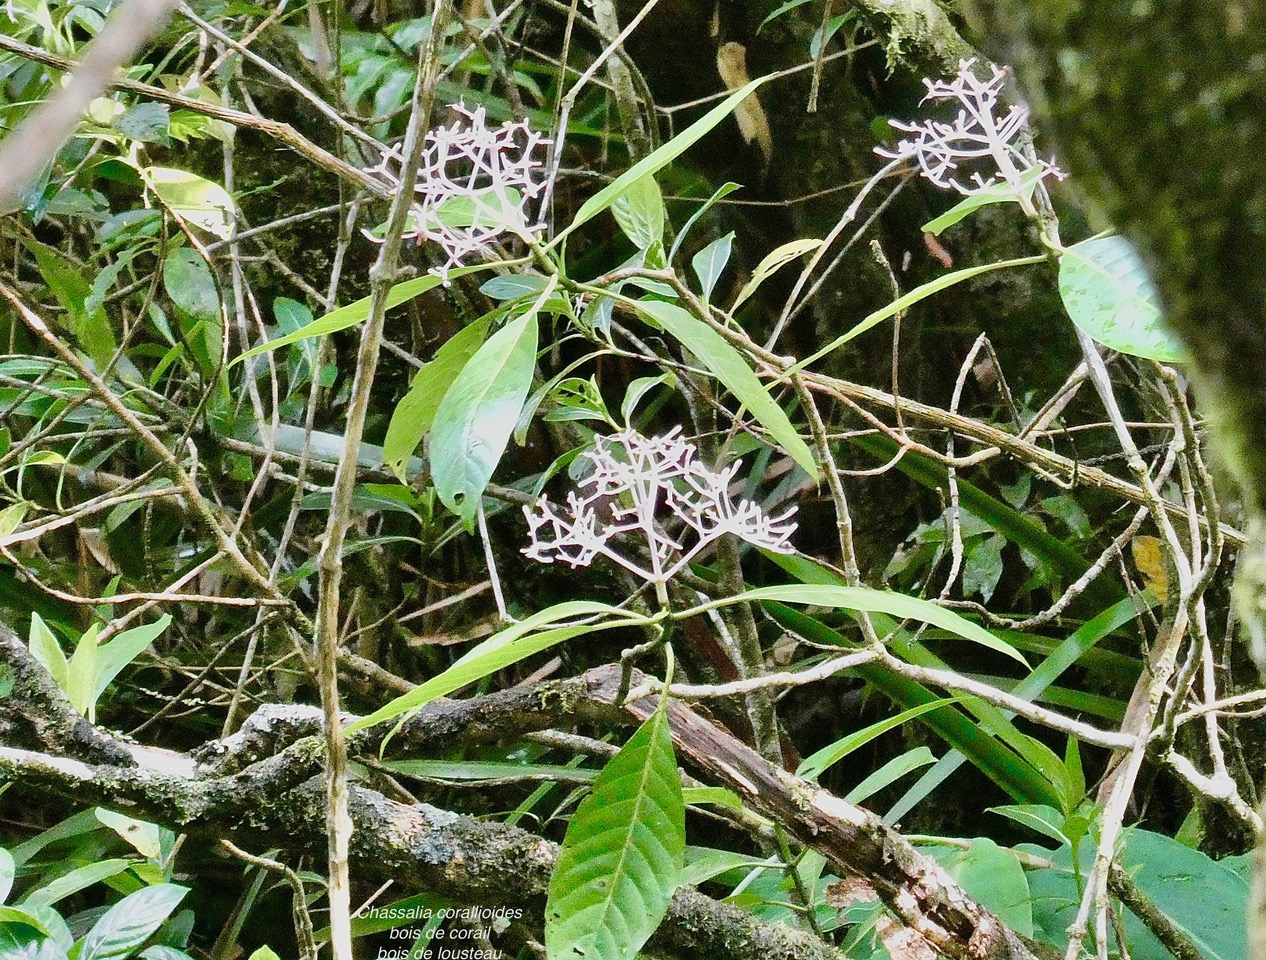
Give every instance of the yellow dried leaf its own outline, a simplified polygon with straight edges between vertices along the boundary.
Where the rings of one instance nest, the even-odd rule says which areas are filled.
[[[1145,587],[1163,604],[1167,602],[1169,586],[1168,577],[1161,542],[1157,537],[1142,535],[1134,538],[1131,542],[1131,554],[1135,567],[1143,579]]]
[[[772,138],[767,117],[757,97],[754,93],[736,107],[734,114],[745,142],[749,144],[755,141],[762,153],[766,166],[771,161],[773,149]],[[738,42],[728,42],[717,51],[717,66],[721,79],[729,91],[738,90],[750,82],[746,66],[746,48]]]

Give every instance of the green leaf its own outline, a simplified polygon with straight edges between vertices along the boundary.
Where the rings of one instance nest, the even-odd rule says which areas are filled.
[[[605,210],[624,194],[630,185],[645,176],[652,175],[665,167],[721,122],[744,100],[771,77],[763,77],[753,80],[732,94],[689,127],[658,148],[584,203],[569,226],[548,245],[552,248],[585,223]]]
[[[967,550],[963,572],[963,580],[962,587],[964,596],[979,594],[983,602],[988,604],[991,599],[1003,572],[1004,564],[1002,553],[1005,542],[1004,537],[994,534],[983,538]]]
[[[134,861],[120,858],[114,858],[76,868],[58,877],[49,883],[36,889],[23,899],[22,905],[27,907],[50,906],[73,894],[117,875],[130,867]]]
[[[763,19],[757,30],[758,34],[762,28],[773,20],[781,16],[787,12],[810,1],[808,0],[785,0]]]
[[[810,41],[809,52],[810,57],[817,58],[821,50],[845,24],[854,18],[856,12],[849,10],[844,13],[833,16],[821,27],[814,33]]]
[[[184,951],[165,945],[159,944],[148,947],[138,955],[143,960],[194,960],[191,956]]]
[[[654,712],[601,772],[591,792],[572,818],[550,881],[545,920],[547,960],[632,960],[663,919],[680,878],[684,861],[684,802],[666,714],[663,709]]]
[[[862,804],[872,796],[906,775],[919,768],[936,762],[936,758],[927,746],[918,746],[892,759],[864,779],[845,795],[845,800],[855,804]]]
[[[780,407],[774,401],[738,351],[708,325],[677,305],[658,301],[639,301],[636,305],[638,310],[684,345],[715,375],[770,433],[774,440],[787,451],[809,476],[816,479],[820,473],[812,453]]]
[[[987,808],[987,812],[992,812],[1025,826],[1061,844],[1068,844],[1069,840],[1064,831],[1065,816],[1059,809],[1045,804],[1014,804]]]
[[[169,296],[181,312],[179,316],[184,337],[192,353],[204,372],[210,374],[219,366],[223,348],[223,332],[220,299],[214,276],[209,266],[194,249],[182,247],[171,252],[164,261],[163,270],[164,286]]]
[[[655,243],[662,243],[665,220],[662,196],[653,175],[648,174],[631,183],[627,188],[611,205],[612,215],[629,240],[641,251],[646,251]]]
[[[796,775],[808,780],[817,780],[824,771],[875,738],[927,712],[955,702],[957,698],[945,698],[910,708],[893,717],[879,721],[859,731],[854,732],[817,751],[803,760],[797,769]]]
[[[687,846],[686,851],[686,863],[681,876],[680,886],[695,886],[729,871],[768,868],[768,863],[755,859],[750,855],[725,850]]]
[[[263,946],[254,951],[248,960],[281,960],[278,956],[272,949],[267,946]]]
[[[0,957],[27,958],[32,957],[36,960],[45,960],[44,956],[24,949],[29,945],[45,938],[49,932],[39,917],[30,911],[15,907],[0,907]],[[54,960],[58,960],[57,955],[53,954]],[[20,929],[13,929],[16,924]]]
[[[973,764],[1015,799],[1024,802],[1060,803],[1060,796],[1052,785],[1027,762],[997,736],[997,728],[984,729],[980,723],[964,715],[960,710],[947,706],[927,713],[920,721],[969,758]],[[876,664],[862,664],[852,672],[903,707],[910,707],[939,698],[922,685],[904,678]],[[778,623],[816,643],[848,649],[852,646],[844,636],[814,618],[781,604],[766,602],[765,609]],[[896,630],[899,624],[879,614],[871,614],[877,630],[883,634]],[[988,713],[975,698],[963,697],[963,705],[976,713]],[[770,560],[800,559],[766,553]]]
[[[739,796],[729,788],[715,787],[694,787],[690,788],[683,788],[683,801],[688,805],[697,805],[710,804],[736,810],[742,810],[742,802]]]
[[[168,105],[150,101],[134,105],[114,120],[113,126],[116,131],[126,138],[142,142],[168,143],[169,115]]]
[[[493,762],[414,760],[382,761],[379,765],[385,770],[403,775],[427,779],[462,781],[496,780],[507,778],[537,778],[545,780],[557,779],[570,782],[591,781],[598,775],[598,771],[558,765],[522,764],[507,762]]]
[[[158,858],[161,853],[161,843],[160,828],[155,824],[137,819],[102,808],[96,808],[96,817],[143,856],[150,859]]]
[[[259,345],[243,353],[231,362],[230,366],[260,354],[306,339],[326,335],[349,328],[366,319],[369,315],[372,297],[366,297],[330,312],[301,329]],[[441,277],[429,274],[394,285],[389,291],[386,298],[387,308],[395,307],[437,287],[443,282]],[[490,265],[480,264],[449,270],[449,277],[454,278],[489,269]]]
[[[752,296],[761,284],[781,268],[795,259],[820,247],[822,243],[820,239],[804,238],[783,244],[764,257],[758,265],[751,278],[742,289],[730,309],[731,314],[738,310],[740,305]]]
[[[810,365],[879,323],[905,310],[916,303],[942,290],[973,277],[996,270],[1046,262],[1046,255],[1035,255],[968,268],[943,275],[910,291],[870,314],[847,332],[809,356],[795,363],[783,376],[788,377],[795,372]]]
[[[1119,352],[1169,363],[1185,361],[1186,354],[1182,346],[1163,324],[1158,294],[1141,259],[1128,240],[1118,236],[1088,240],[1066,249],[1060,261],[1059,274],[1060,294],[1070,317],[1080,330],[1100,344]]]
[[[626,425],[631,427],[633,415],[640,401],[651,391],[658,386],[663,385],[673,389],[677,383],[676,373],[669,371],[658,376],[639,378],[631,382],[627,388],[621,404],[621,415]]]
[[[733,600],[774,601],[888,614],[899,619],[912,619],[940,627],[956,635],[1001,653],[1028,667],[1027,661],[1015,648],[978,625],[945,608],[924,599],[866,587],[851,587],[822,584],[795,584],[747,590]]]
[[[1245,926],[1245,907],[1249,894],[1249,882],[1233,866],[1238,858],[1217,861],[1164,835],[1136,828],[1124,832],[1118,862],[1152,904],[1190,939],[1207,960],[1245,960],[1249,955]],[[1037,934],[1063,953],[1067,944],[1067,930],[1076,915],[1081,895],[1079,880],[1088,874],[1095,851],[1092,844],[1081,844],[1079,872],[1073,870],[1073,855],[1067,844],[1052,852],[1038,848],[1035,852],[1052,860],[1054,867],[1028,872]],[[1172,956],[1132,913],[1123,911],[1126,946],[1132,960],[1172,960]]]
[[[1205,956],[1217,960],[1242,960],[1248,952],[1242,926],[1244,922],[1244,904],[1248,902],[1248,884],[1244,877],[1206,855],[1162,834],[1137,829],[1126,832],[1121,864],[1152,903],[1190,937]],[[1133,956],[1144,959],[1140,952],[1132,952]]]
[[[16,866],[12,856],[6,849],[0,847],[0,905],[6,904],[16,873]]]
[[[692,266],[700,283],[702,297],[705,302],[709,301],[716,283],[729,261],[735,232],[730,232],[707,245],[692,258]]]
[[[1126,597],[1084,624],[1057,645],[1035,669],[1011,689],[1013,695],[1034,701],[1087,652],[1106,636],[1135,619],[1146,605],[1140,598]],[[964,758],[962,753],[951,753],[942,758],[888,813],[888,819],[898,819],[943,781],[960,766]],[[1084,791],[1084,783],[1078,788],[1079,777],[1065,775],[1068,789],[1078,794],[1071,798],[1066,791],[1061,791],[1060,802],[1066,809],[1074,805]],[[1009,718],[1012,714],[1008,711],[1002,711]]]
[[[1015,853],[1000,847],[992,840],[985,838],[973,839],[968,850],[955,849],[937,858],[949,874],[970,894],[982,904],[992,910],[1014,931],[1024,937],[1033,937],[1033,913],[1029,886],[1023,869]]]
[[[695,224],[718,201],[736,190],[741,189],[741,185],[733,182],[727,182],[717,189],[710,198],[700,205],[699,209],[692,214],[675,238],[666,262],[671,263]]]
[[[84,631],[68,664],[67,683],[66,693],[71,705],[92,723],[96,699],[95,695],[95,683],[97,664],[98,645],[97,641],[98,627],[94,624]]]
[[[351,734],[418,709],[438,697],[446,695],[537,652],[575,636],[619,626],[646,622],[640,615],[592,601],[569,601],[555,605],[501,631],[476,646],[445,671],[391,702],[372,714],[355,721],[346,728],[346,734]],[[570,625],[537,633],[539,628],[565,620],[597,616],[607,615],[613,618],[607,622]]]
[[[126,956],[147,940],[168,917],[189,891],[186,887],[165,883],[137,890],[112,907],[97,922],[81,943],[78,960],[110,960]]]
[[[39,613],[32,613],[28,644],[33,657],[46,668],[60,689],[65,693],[68,688],[68,663],[59,643]]]
[[[164,287],[174,303],[193,318],[212,321],[221,319],[221,303],[214,276],[206,261],[193,248],[181,247],[170,252],[163,264]]]
[[[1017,187],[1004,182],[965,197],[951,209],[923,225],[920,229],[924,232],[938,235],[951,226],[959,222],[981,207],[997,203],[1018,202],[1021,197],[1031,197],[1037,183],[1044,171],[1039,167],[1034,167],[1023,174]]]
[[[538,295],[548,283],[547,278],[528,274],[510,274],[503,276],[495,276],[481,284],[480,291],[493,300],[503,302]]]
[[[90,312],[86,306],[91,299],[92,287],[79,267],[69,262],[53,249],[23,236],[20,241],[34,256],[41,275],[60,304],[67,311],[68,327],[80,346],[92,359],[99,368],[104,369],[117,350],[117,342],[104,309],[99,304]]]
[[[470,359],[474,357],[486,338],[491,318],[490,313],[466,326],[442,345],[431,360],[415,374],[409,390],[392,413],[383,447],[384,462],[403,483],[407,483],[406,472],[408,461],[431,428],[442,400]]]
[[[535,367],[538,336],[536,305],[489,338],[463,367],[441,401],[434,417],[430,448],[432,477],[438,496],[471,530],[485,489],[509,441],[531,385]],[[551,292],[547,287],[537,305]]]
[[[184,220],[226,241],[230,237],[235,217],[233,200],[223,187],[189,172],[171,168],[147,167],[141,171],[143,178],[167,207]]]
[[[0,547],[9,543],[8,538],[23,521],[31,505],[26,501],[20,501],[0,510]]]

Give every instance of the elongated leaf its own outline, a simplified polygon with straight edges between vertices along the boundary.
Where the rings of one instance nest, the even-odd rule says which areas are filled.
[[[583,224],[605,210],[621,196],[631,184],[645,176],[652,175],[665,167],[722,121],[745,99],[771,77],[766,76],[753,80],[732,94],[693,124],[654,151],[584,203],[569,226],[555,237],[549,246],[553,247]]]
[[[648,174],[633,182],[613,203],[611,208],[614,219],[631,242],[641,251],[647,251],[653,244],[662,242],[665,220],[662,195],[653,175]]]
[[[1133,620],[1146,604],[1139,598],[1126,598],[1086,623],[1059,644],[1031,673],[1012,688],[1013,694],[1031,701],[1037,698],[1084,654],[1106,636]],[[966,758],[959,752],[952,752],[944,757],[915,784],[889,811],[885,818],[895,821],[903,816],[956,770]],[[1075,805],[1076,799],[1065,796],[1062,801],[1067,805],[1070,800]],[[1013,715],[1008,711],[1003,711],[1007,717]]]
[[[1121,236],[1088,240],[1067,249],[1060,260],[1059,277],[1060,294],[1071,319],[1086,335],[1115,351],[1168,363],[1185,361],[1186,355],[1181,343],[1164,327],[1158,295],[1145,266],[1130,242]]]
[[[683,788],[683,801],[689,805],[698,805],[709,804],[736,810],[742,810],[742,802],[739,796],[729,788],[715,787],[694,787],[690,788]]]
[[[155,824],[102,808],[97,808],[95,812],[98,819],[143,856],[151,859],[160,857],[162,850],[160,828]]]
[[[636,304],[638,310],[684,345],[715,375],[770,433],[773,437],[811,477],[817,478],[820,474],[812,453],[780,407],[774,401],[738,351],[710,327],[679,306],[659,301],[641,301]]]
[[[966,639],[999,652],[1027,666],[1027,661],[1015,648],[978,625],[945,608],[924,599],[866,587],[851,587],[820,584],[801,584],[759,588],[747,591],[735,599],[784,602],[882,613],[901,619],[913,619],[940,627]]]
[[[997,203],[1018,202],[1021,197],[1031,197],[1037,182],[1044,171],[1039,167],[1034,167],[1022,175],[1018,189],[1005,182],[997,184],[980,192],[966,196],[951,209],[923,225],[920,229],[936,236],[982,207]]]
[[[463,762],[420,760],[404,760],[400,761],[382,761],[379,766],[389,771],[411,777],[459,781],[498,780],[508,778],[531,778],[569,782],[590,782],[596,779],[599,771],[566,766],[501,762]]]
[[[148,947],[138,955],[143,960],[194,960],[191,956],[184,951],[168,946],[159,944]],[[270,957],[274,960],[281,960],[272,951],[265,947],[252,954],[253,958],[258,955],[264,957]]]
[[[783,244],[764,257],[753,273],[752,278],[745,284],[730,309],[731,314],[754,294],[761,284],[781,268],[795,259],[818,248],[823,243],[820,239],[804,238]]]
[[[212,321],[220,319],[220,299],[213,273],[203,258],[192,248],[182,247],[170,252],[163,264],[163,281],[168,295],[177,306],[195,319]]]
[[[368,318],[372,297],[365,297],[321,317],[301,329],[277,338],[246,351],[231,362],[230,366],[263,353],[306,339],[326,335],[346,329]],[[442,278],[429,274],[394,285],[387,294],[386,300],[388,309],[406,302],[441,285]],[[467,267],[456,268],[448,272],[450,279],[488,269],[489,265],[480,264]]]
[[[606,766],[571,821],[550,881],[546,910],[545,932],[547,960],[632,960],[663,919],[681,876],[684,859],[684,804],[666,713],[657,709]]]
[[[943,706],[917,719],[967,756],[972,763],[1018,801],[1055,805],[1061,802],[1061,793],[1019,752],[1024,738],[999,709],[973,696],[960,696],[960,703],[982,722],[973,722],[952,706]],[[931,691],[876,664],[863,664],[852,671],[902,707],[911,707],[938,699]],[[822,622],[776,602],[764,602],[767,612],[779,623],[814,642],[849,649],[855,645]],[[891,644],[899,648],[903,656],[930,667],[944,669],[945,665],[912,640],[897,621],[880,612],[870,614],[874,627],[882,636],[892,636]],[[761,551],[765,557],[805,583],[840,584],[837,575],[804,558]]]
[[[1011,542],[1025,549],[1053,567],[1069,582],[1077,580],[1090,568],[1090,561],[1069,544],[1049,533],[1029,516],[1020,512],[960,477],[958,481],[960,499],[964,508],[974,516],[987,523]],[[931,490],[948,490],[948,481],[946,468],[912,450],[898,462],[897,468]],[[1099,610],[1122,599],[1125,593],[1107,577],[1100,577],[1091,584],[1084,595],[1090,609]],[[881,462],[888,462],[895,454],[898,446],[891,439],[881,436],[850,438],[850,443],[865,450]]]
[[[84,939],[79,954],[79,960],[109,960],[126,956],[138,947],[156,931],[188,893],[188,888],[173,884],[163,883],[137,890],[112,907],[97,922]]]
[[[48,671],[63,692],[67,691],[69,683],[68,662],[57,640],[41,616],[37,612],[32,614],[28,644],[32,654]]]
[[[663,385],[673,389],[677,383],[677,375],[670,370],[658,376],[639,378],[630,383],[621,404],[621,415],[626,425],[633,426],[633,416],[640,401],[650,392],[658,386]]]
[[[78,837],[100,830],[101,826],[93,809],[85,809],[63,820],[32,838],[9,850],[16,864],[20,867],[27,863],[39,852],[51,844]]]
[[[919,746],[900,755],[887,762],[874,773],[868,776],[845,795],[845,799],[851,803],[862,804],[872,796],[906,775],[919,768],[936,762],[936,757],[927,746]]]
[[[702,297],[705,302],[709,301],[718,279],[728,263],[735,234],[731,232],[714,241],[697,253],[692,259],[692,266],[699,280]]]
[[[850,10],[832,17],[814,33],[810,41],[809,52],[810,57],[817,58],[823,46],[827,44],[843,26],[855,17],[855,11]]]
[[[937,858],[946,870],[964,889],[985,906],[991,909],[1014,931],[1025,937],[1033,937],[1033,918],[1032,899],[1025,873],[1014,851],[1004,849],[988,838],[978,838],[973,840],[967,850],[953,849],[941,853]]]
[[[430,451],[433,482],[442,502],[461,517],[468,529],[472,528],[483,492],[503,454],[531,386],[535,366],[538,336],[537,312],[532,308],[488,339],[463,368],[441,400],[433,421]]]
[[[441,346],[432,360],[422,367],[414,377],[408,393],[401,400],[392,414],[383,447],[383,461],[403,483],[407,483],[407,467],[409,460],[431,428],[443,397],[467,363],[476,353],[486,338],[491,315],[485,315],[462,329]]]
[[[66,693],[71,705],[91,722],[96,698],[94,694],[98,651],[97,635],[99,631],[97,626],[93,625],[82,634],[69,661],[68,668]]]
[[[1060,795],[1053,786],[1017,753],[998,738],[998,729],[987,730],[952,706],[944,706],[918,718],[921,722],[966,755],[976,767],[1017,801],[1059,804]],[[904,708],[940,699],[924,686],[895,674],[876,664],[863,664],[852,671]],[[784,605],[768,601],[763,605],[772,618],[790,630],[814,642],[848,649],[851,645],[843,635],[815,619]],[[879,614],[872,614],[876,629],[885,634],[898,625]],[[965,708],[979,708],[980,700],[963,696],[962,703]]]
[[[991,271],[1046,262],[1046,256],[1040,255],[992,263],[960,270],[943,275],[912,290],[870,314],[844,334],[809,356],[793,365],[784,376],[788,376],[797,371],[810,365],[876,325],[924,299],[953,285]]]
[[[1069,844],[1069,839],[1064,832],[1063,825],[1065,818],[1059,809],[1043,804],[1017,804],[991,807],[986,812],[992,812],[1025,826],[1061,844]]]
[[[727,182],[717,189],[708,200],[703,203],[690,217],[677,235],[672,245],[668,258],[668,263],[672,263],[686,238],[697,221],[718,201],[736,190],[741,189],[741,185],[733,182]]]
[[[493,300],[501,302],[539,294],[548,283],[547,278],[529,274],[515,274],[495,276],[481,284],[480,291]]]
[[[82,348],[102,370],[117,350],[117,343],[107,315],[100,303],[94,303],[92,299],[92,286],[81,270],[52,248],[23,236],[20,241],[34,256],[41,275],[67,314],[68,327]]]
[[[1200,953],[1209,960],[1245,960],[1250,954],[1245,928],[1245,907],[1249,893],[1248,879],[1227,864],[1235,858],[1217,861],[1166,836],[1139,829],[1126,830],[1118,862],[1149,901],[1195,944]],[[1093,844],[1080,844],[1080,873],[1074,872],[1072,852],[1067,844],[1052,852],[1037,847],[1034,851],[1054,862],[1054,867],[1028,873],[1034,918],[1040,936],[1062,953],[1067,944],[1067,930],[1075,917],[1081,896],[1079,878],[1088,875],[1094,854]],[[1126,946],[1133,960],[1172,960],[1172,956],[1133,914],[1123,911]]]
[[[16,866],[12,856],[7,850],[0,848],[0,905],[5,904],[11,891],[16,872]]]
[[[731,870],[768,868],[768,862],[755,859],[752,856],[725,850],[688,846],[686,850],[686,864],[682,873],[681,886],[696,886]]]
[[[93,701],[97,699],[124,668],[130,664],[164,632],[171,621],[171,615],[164,615],[158,621],[126,630],[100,646],[98,650]]]
[[[785,0],[764,18],[758,27],[757,34],[761,31],[765,25],[789,11],[810,1],[808,0]]]
[[[43,886],[36,889],[23,899],[22,905],[27,907],[50,906],[71,895],[127,870],[134,862],[119,857],[90,864],[74,869]]]
[[[27,501],[20,501],[0,510],[0,546],[8,545],[8,537],[23,522],[30,505]]]
[[[350,734],[417,709],[436,698],[448,694],[552,645],[581,634],[645,621],[641,616],[593,601],[570,601],[555,605],[501,631],[476,646],[445,671],[370,715],[353,722],[345,730]],[[593,617],[605,614],[613,618],[607,622],[567,626],[544,631],[540,629],[562,621]]]
[[[164,204],[184,220],[225,240],[229,239],[235,218],[233,200],[224,188],[192,173],[171,168],[149,167],[142,171],[143,176]]]
[[[797,775],[808,780],[815,780],[827,769],[875,738],[927,712],[955,702],[955,698],[947,698],[918,705],[890,718],[886,718],[848,735],[821,749],[803,760],[796,771]]]

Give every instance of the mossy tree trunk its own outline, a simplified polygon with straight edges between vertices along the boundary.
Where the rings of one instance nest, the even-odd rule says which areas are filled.
[[[1029,0],[975,0],[969,9],[973,28],[989,55],[1015,66],[1046,142],[1055,141],[1061,163],[1071,171],[1100,226],[1114,225],[1136,243],[1149,263],[1163,299],[1168,320],[1190,350],[1202,410],[1213,426],[1218,453],[1240,485],[1251,540],[1239,563],[1237,598],[1246,637],[1258,655],[1266,648],[1266,116],[1266,5],[1258,0],[1177,0],[1066,0],[1060,3],[1033,3]],[[1250,922],[1253,959],[1266,959],[1266,860],[1260,859]]]

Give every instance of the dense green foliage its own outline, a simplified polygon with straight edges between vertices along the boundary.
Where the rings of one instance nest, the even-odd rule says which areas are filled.
[[[278,6],[198,1],[180,9],[121,81],[103,90],[0,230],[0,956],[54,958],[499,956],[631,960],[634,956],[1111,957],[1247,960],[1243,924],[1263,700],[1235,635],[1225,584],[1244,534],[1203,453],[1204,428],[1148,269],[1126,238],[1092,234],[1054,164],[1040,160],[1004,72],[968,60],[919,86],[925,54],[890,21],[827,2],[630,5],[595,3]],[[10,138],[58,92],[112,12],[106,1],[14,0],[0,14],[0,122]],[[697,46],[693,63],[671,59],[674,29]],[[946,21],[937,50],[966,48]]]

